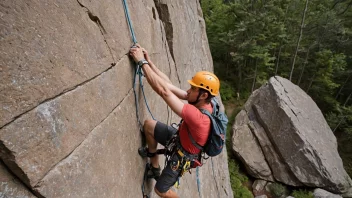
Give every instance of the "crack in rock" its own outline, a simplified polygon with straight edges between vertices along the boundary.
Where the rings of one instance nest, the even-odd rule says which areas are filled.
[[[169,49],[171,56],[172,60],[174,61],[177,79],[180,86],[181,84],[180,76],[178,74],[177,68],[174,56],[173,49],[173,42],[172,44],[173,36],[173,30],[169,12],[168,11],[167,5],[166,4],[166,9],[168,13],[168,17],[165,18],[167,18],[166,21],[171,24],[171,30],[169,31],[166,30],[165,24],[164,20],[166,19],[161,15],[161,12],[159,6],[158,7],[159,3],[158,0],[154,0],[155,6],[157,9],[160,19],[160,25],[161,33],[162,37],[161,38],[165,46],[165,49]],[[170,62],[169,53],[166,53],[169,64],[170,74],[171,76],[171,66]],[[166,41],[165,42],[164,34],[165,33],[166,39]],[[164,33],[163,30],[165,31]],[[169,26],[168,28],[170,28]],[[154,15],[153,16],[154,18]]]
[[[111,63],[111,66],[102,72],[96,75],[91,78],[84,81],[70,88],[68,88],[64,90],[60,93],[52,97],[46,99],[41,102],[37,105],[26,111],[16,116],[11,120],[7,123],[0,127],[0,130],[5,127],[9,125],[19,118],[36,108],[41,105],[45,103],[55,99],[69,92],[74,90],[79,87],[84,85],[89,82],[95,79],[106,72],[107,72],[113,68],[115,65],[116,67],[116,63]],[[122,58],[118,60],[119,63]]]
[[[38,182],[39,183],[35,184],[33,188],[36,189],[40,187],[41,187],[42,183],[43,183],[43,179],[54,169],[58,166],[60,165],[60,163],[64,161],[70,157],[82,144],[83,143],[84,143],[87,138],[84,140],[73,149],[72,150],[72,151],[65,156],[59,161],[50,168]],[[87,137],[99,126],[117,109],[121,104],[123,102],[130,96],[133,89],[134,88],[131,88],[123,99],[108,113],[106,117],[91,130],[87,135]]]
[[[100,20],[98,16],[94,15],[89,9],[78,0],[77,0],[78,4],[82,7],[85,8],[89,18],[98,26],[101,33],[104,38],[104,41],[108,48],[111,56],[114,61],[114,58],[111,48],[108,43],[105,35],[107,34],[107,33]]]
[[[181,85],[181,81],[178,74],[176,63],[174,55],[173,46],[173,25],[171,21],[171,18],[167,3],[166,5],[159,1],[161,0],[154,0],[154,3],[158,13],[160,21],[163,23],[161,25],[165,28],[163,28],[165,32],[166,38],[166,43],[164,40],[164,35],[162,38],[162,39],[165,43],[165,47],[169,49],[173,62],[175,63],[176,75],[178,79],[179,84]],[[167,46],[166,44],[167,41]],[[162,34],[163,35],[163,31]]]
[[[175,61],[173,49],[173,25],[171,21],[170,13],[167,4],[162,3],[158,0],[154,0],[154,2],[158,12],[160,20],[163,22],[164,29],[165,31],[166,37],[171,55],[175,63]]]

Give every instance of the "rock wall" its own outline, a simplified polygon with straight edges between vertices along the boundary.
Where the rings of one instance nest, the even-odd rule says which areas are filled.
[[[28,197],[56,197],[137,197],[142,195],[140,188],[145,162],[136,152],[142,144],[142,136],[139,130],[136,117],[133,89],[134,66],[128,56],[128,51],[132,44],[131,37],[126,21],[122,1],[105,1],[71,0],[63,2],[58,0],[37,0],[15,1],[5,0],[0,3],[0,77],[0,158],[5,163],[0,166],[1,175],[16,179],[16,184],[1,180],[0,195],[11,197],[21,196],[25,192]],[[154,63],[167,75],[176,86],[187,89],[188,85],[186,81],[198,70],[212,70],[212,62],[205,31],[205,24],[198,0],[153,0],[134,1],[128,0],[130,15],[138,42],[148,50]],[[180,197],[233,197],[229,181],[226,152],[220,156],[209,160],[198,172],[199,182],[197,186],[197,174],[187,175],[181,179]],[[144,88],[151,111],[157,120],[167,123],[179,121],[159,96],[154,93],[144,78]],[[150,117],[141,96],[139,101],[141,121]],[[16,189],[10,194],[3,189]]]

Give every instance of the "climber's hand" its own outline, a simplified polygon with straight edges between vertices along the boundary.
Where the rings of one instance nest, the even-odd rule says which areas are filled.
[[[130,54],[136,63],[144,59],[144,56],[143,51],[140,45],[138,44],[136,44],[136,45],[130,48]]]
[[[144,58],[150,63],[151,63],[151,61],[148,53],[147,50],[146,51],[143,47],[142,50],[144,54]]]

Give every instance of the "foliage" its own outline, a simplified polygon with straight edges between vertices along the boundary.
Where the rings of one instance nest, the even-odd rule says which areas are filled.
[[[292,194],[293,197],[298,198],[312,198],[314,197],[312,192],[304,190],[294,190]]]
[[[233,159],[229,159],[229,160],[230,180],[232,189],[234,194],[234,197],[247,198],[252,198],[253,196],[251,192],[245,187],[241,184],[247,181],[248,179],[247,177],[239,172],[239,167],[235,160]]]
[[[235,92],[232,86],[226,82],[225,81],[221,81],[220,91],[221,95],[221,98],[223,102],[228,101],[235,98]]]
[[[286,187],[283,185],[279,183],[274,183],[269,186],[270,192],[273,196],[275,198],[279,198],[284,196],[287,191]]]

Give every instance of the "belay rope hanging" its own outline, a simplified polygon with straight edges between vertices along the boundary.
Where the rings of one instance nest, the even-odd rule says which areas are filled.
[[[141,122],[139,114],[139,98],[136,91],[136,87],[137,75],[139,76],[139,82],[141,90],[143,95],[144,101],[147,107],[148,111],[151,116],[153,120],[156,120],[152,114],[149,107],[144,91],[143,82],[143,78],[142,80],[143,75],[142,68],[137,64],[136,63],[135,71],[133,87],[134,96],[135,100],[136,111],[136,115],[139,127],[141,132],[143,131],[143,125]],[[130,17],[129,12],[128,6],[126,0],[122,0],[126,18],[127,22],[131,35],[134,47],[137,42],[137,41],[132,24]],[[143,182],[141,186],[142,194],[143,198],[147,198],[149,197],[145,192],[145,183],[148,179],[147,177],[147,173],[149,169],[148,163],[147,162],[145,169],[145,171],[143,175]]]

